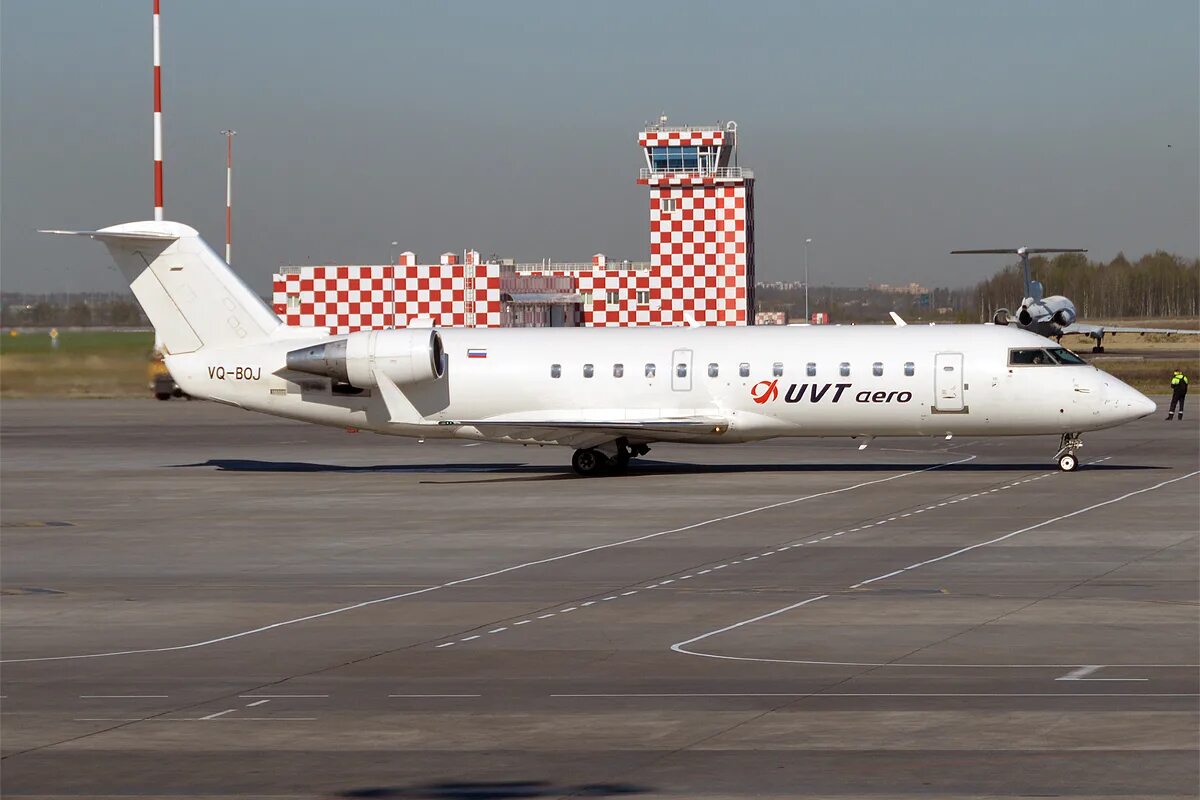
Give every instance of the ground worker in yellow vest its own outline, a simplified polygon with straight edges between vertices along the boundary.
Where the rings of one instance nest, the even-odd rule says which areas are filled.
[[[1167,420],[1171,420],[1175,415],[1177,405],[1178,407],[1178,418],[1182,421],[1185,400],[1188,388],[1188,378],[1182,371],[1177,369],[1174,372],[1170,382],[1172,390],[1172,398],[1170,404]]]

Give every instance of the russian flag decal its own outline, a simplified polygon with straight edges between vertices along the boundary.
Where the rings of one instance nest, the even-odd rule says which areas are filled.
[[[482,359],[487,357],[487,349],[468,349],[467,353],[467,357],[471,359]]]

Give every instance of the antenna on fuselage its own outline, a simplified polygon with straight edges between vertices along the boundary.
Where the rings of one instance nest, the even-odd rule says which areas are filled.
[[[1042,300],[1042,287],[1040,282],[1032,280],[1029,258],[1030,254],[1086,253],[1088,249],[1070,248],[1041,248],[1019,247],[1017,248],[976,249],[953,250],[950,254],[1014,254],[1020,256],[1023,270],[1025,296],[1036,302]]]

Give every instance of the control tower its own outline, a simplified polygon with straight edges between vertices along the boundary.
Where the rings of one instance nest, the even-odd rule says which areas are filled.
[[[688,316],[703,325],[743,325],[753,323],[754,257],[753,173],[737,164],[737,124],[731,121],[723,125],[669,126],[664,116],[641,132],[638,139],[646,161],[639,174],[638,183],[649,187],[650,264],[661,280],[662,325],[688,322]]]

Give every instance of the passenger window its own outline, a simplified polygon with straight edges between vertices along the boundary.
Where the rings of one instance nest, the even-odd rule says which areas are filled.
[[[619,378],[623,377],[624,371],[623,364],[619,363],[615,363],[613,366],[613,378]]]
[[[677,377],[682,378],[686,378],[688,373],[688,368],[686,363],[682,362],[676,365],[675,373]]]
[[[806,366],[806,375],[809,377],[815,377],[817,373],[817,365],[813,362],[809,362]]]
[[[550,373],[551,377],[556,379],[561,377],[561,365],[556,363],[551,365]]]
[[[839,366],[839,374],[843,377],[848,377],[850,374],[850,364],[847,362],[842,362]]]
[[[719,373],[719,368],[717,363],[710,363],[708,366],[708,376],[711,378],[717,378]]]
[[[912,377],[915,373],[915,366],[914,362],[906,362],[904,365],[904,376]]]
[[[772,373],[773,377],[781,377],[783,374],[783,362],[774,362],[772,369]]]
[[[743,362],[739,364],[739,375],[744,378],[749,377],[750,371],[750,366],[748,362]]]
[[[656,368],[655,364],[651,363],[647,363],[645,366],[645,377],[650,378],[654,378],[656,374]]]
[[[585,378],[592,378],[594,374],[594,365],[589,363],[583,365],[583,374]]]
[[[882,362],[874,362],[872,368],[872,372],[874,376],[879,377],[883,375],[883,366]]]

